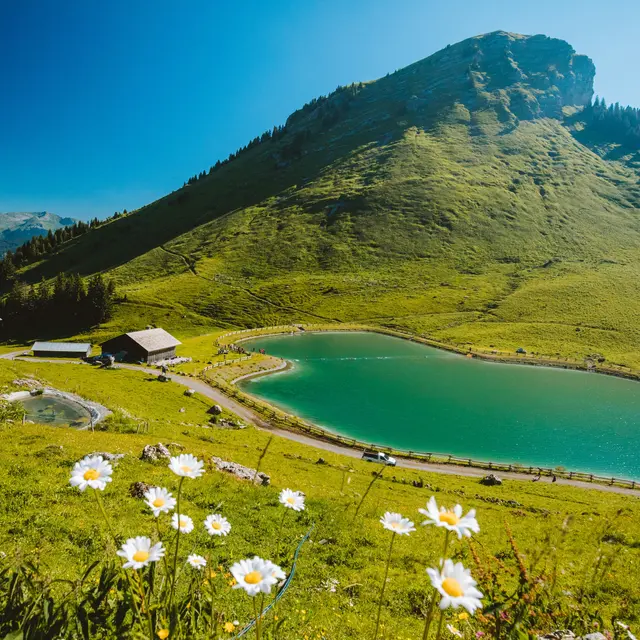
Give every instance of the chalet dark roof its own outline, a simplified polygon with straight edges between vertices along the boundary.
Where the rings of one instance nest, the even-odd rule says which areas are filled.
[[[42,342],[36,341],[32,347],[32,351],[68,352],[86,353],[90,349],[91,345],[90,343],[78,343],[56,342]]]
[[[179,345],[182,343],[160,327],[152,329],[130,332],[125,334],[148,352],[158,351],[171,348]]]

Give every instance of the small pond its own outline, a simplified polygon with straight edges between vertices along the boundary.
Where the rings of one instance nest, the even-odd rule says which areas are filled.
[[[21,401],[26,411],[26,419],[40,424],[61,425],[69,425],[73,427],[83,427],[89,425],[91,421],[91,415],[88,409],[78,403],[68,399],[60,397],[45,394],[45,395],[32,396]]]

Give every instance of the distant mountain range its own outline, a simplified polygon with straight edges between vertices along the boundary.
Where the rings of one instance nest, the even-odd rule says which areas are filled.
[[[9,250],[13,250],[35,236],[46,236],[49,230],[54,231],[59,228],[72,225],[77,221],[73,218],[67,217],[61,217],[55,214],[46,211],[42,212],[16,212],[0,213],[0,255]]]

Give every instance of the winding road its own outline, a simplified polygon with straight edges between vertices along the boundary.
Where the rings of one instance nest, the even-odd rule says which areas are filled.
[[[200,380],[171,373],[170,377],[173,382],[192,389],[235,414],[249,424],[283,438],[325,451],[358,459],[361,458],[361,451],[348,447],[310,437],[298,432],[285,430],[274,426],[250,409]],[[485,477],[488,472],[484,469],[447,464],[429,463],[400,458],[397,462],[398,467],[447,475],[477,478]],[[556,484],[632,496],[640,499],[640,490],[562,478],[558,478]],[[0,355],[0,359],[19,360],[30,362],[42,362],[58,364],[85,364],[80,361],[31,358],[21,358],[25,350]],[[532,482],[531,475],[517,472],[499,472],[500,478]],[[138,371],[157,376],[158,370],[142,366],[120,363],[117,366],[134,371]],[[539,481],[550,485],[551,479],[545,477]]]

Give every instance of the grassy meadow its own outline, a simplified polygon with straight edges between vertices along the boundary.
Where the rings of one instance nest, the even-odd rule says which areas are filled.
[[[453,542],[451,556],[472,569],[482,591],[490,595],[484,614],[465,620],[450,612],[446,620],[471,638],[478,631],[491,632],[499,615],[507,626],[516,619],[523,564],[529,574],[527,592],[532,612],[519,624],[529,633],[573,626],[576,630],[612,629],[617,618],[636,627],[640,621],[640,547],[637,524],[640,518],[640,501],[635,498],[540,483],[508,481],[501,487],[483,487],[476,480],[400,469],[387,470],[374,483],[355,518],[356,507],[372,481],[371,465],[276,437],[252,428],[236,431],[216,428],[208,424],[209,401],[201,397],[187,398],[179,385],[158,383],[139,371],[99,370],[85,366],[1,361],[0,382],[7,391],[17,377],[34,376],[41,382],[86,396],[116,410],[118,415],[95,433],[36,425],[3,424],[0,428],[0,547],[7,556],[0,562],[8,568],[26,560],[34,563],[50,578],[77,579],[92,561],[114,559],[114,549],[90,491],[81,493],[68,485],[72,465],[89,452],[125,453],[102,497],[117,538],[156,534],[153,519],[141,500],[129,496],[129,486],[137,480],[166,487],[175,493],[177,481],[164,462],[150,463],[138,459],[145,443],[176,443],[207,462],[213,454],[255,468],[261,458],[260,469],[271,476],[271,487],[257,487],[212,469],[210,463],[203,478],[185,481],[182,512],[192,516],[197,528],[185,538],[184,553],[197,551],[211,556],[221,621],[239,621],[238,630],[253,616],[248,597],[229,587],[231,563],[254,554],[273,559],[288,572],[291,556],[301,537],[313,526],[309,541],[303,545],[293,583],[279,606],[279,639],[372,637],[390,534],[377,521],[386,510],[401,512],[417,523],[423,518],[417,512],[433,494],[441,504],[477,508],[481,531],[471,542]],[[395,543],[383,609],[383,637],[396,640],[421,637],[428,593],[427,566],[435,566],[442,551],[442,531],[418,526],[419,530]],[[291,512],[279,541],[282,508],[278,503],[278,491],[287,487],[305,492],[308,508],[299,514]],[[201,523],[210,512],[220,512],[233,524],[231,534],[212,549]],[[160,525],[163,532],[170,531],[166,515]],[[510,543],[506,525],[512,530],[516,546]],[[193,576],[185,566],[185,581]],[[221,629],[219,637],[234,637]]]

